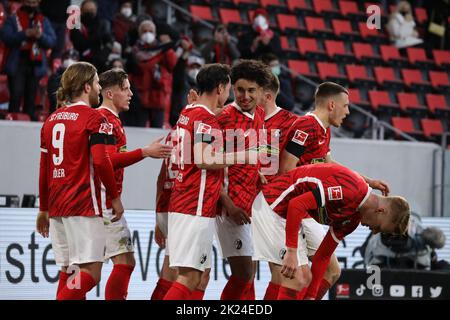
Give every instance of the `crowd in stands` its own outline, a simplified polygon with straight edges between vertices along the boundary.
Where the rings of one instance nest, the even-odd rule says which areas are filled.
[[[59,84],[59,79],[66,68],[75,61],[88,61],[95,65],[99,73],[114,67],[121,67],[129,73],[134,96],[129,111],[121,118],[126,126],[134,126],[168,128],[174,125],[182,108],[186,105],[186,96],[190,88],[195,87],[195,78],[200,67],[206,63],[222,62],[231,65],[240,59],[262,59],[280,79],[281,91],[277,99],[279,106],[295,112],[306,111],[310,106],[313,92],[308,92],[307,86],[301,86],[287,71],[289,56],[292,45],[288,40],[290,27],[284,28],[279,16],[286,13],[273,4],[277,2],[286,6],[304,20],[302,4],[312,4],[315,0],[297,1],[230,1],[219,0],[177,1],[173,2],[213,25],[213,29],[206,27],[196,19],[176,10],[168,11],[167,5],[161,1],[99,0],[69,1],[33,0],[11,1],[2,0],[0,4],[0,63],[3,71],[0,77],[0,109],[6,112],[27,114],[31,120],[43,120],[57,108],[58,102],[54,94]],[[385,0],[378,2],[383,12],[383,29],[380,33],[406,57],[406,47],[424,48],[430,58],[434,48],[449,52],[448,9],[436,10],[442,1],[397,1]],[[209,17],[194,9],[216,6],[222,9],[233,8],[236,3],[245,6],[248,15],[241,24],[215,16]],[[335,8],[343,2],[350,2],[361,8],[368,5],[363,1],[322,0],[324,4],[333,3]],[[326,8],[320,14],[331,17],[337,16],[337,12],[326,12]],[[74,3],[79,4],[79,11],[66,11]],[[363,10],[359,10],[361,15],[368,17]],[[242,11],[235,19],[242,19]],[[304,44],[297,39],[299,48]],[[425,16],[417,14],[425,10]],[[447,14],[447,20],[441,18]]]

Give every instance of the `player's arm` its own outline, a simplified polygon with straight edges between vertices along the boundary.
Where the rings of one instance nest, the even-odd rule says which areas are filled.
[[[162,161],[162,163],[159,174],[157,179],[156,198],[156,203],[158,203],[159,198],[163,190],[164,184],[165,179],[166,181],[166,165],[165,161]]]
[[[287,251],[283,260],[283,264],[281,272],[287,278],[293,279],[298,268],[297,250],[298,244],[298,235],[303,218],[307,215],[308,210],[314,210],[318,208],[321,203],[319,190],[317,189],[298,196],[290,200],[288,206],[288,210],[286,220],[286,237],[285,241]]]
[[[199,142],[194,144],[194,158],[201,161],[196,161],[197,167],[201,169],[214,170],[223,169],[232,165],[237,164],[257,164],[258,153],[255,151],[247,151],[228,153],[219,152],[215,152],[210,144],[202,142]]]
[[[237,224],[237,225],[241,225],[251,223],[251,220],[243,209],[235,205],[234,203],[225,190],[222,187],[220,195],[220,201],[222,205],[226,211],[231,220]]]
[[[294,129],[289,132],[288,137],[288,141],[285,148],[282,152],[280,156],[280,165],[278,173],[281,174],[288,172],[296,168],[298,162],[300,158],[304,153],[309,143],[307,130],[299,124]],[[301,135],[297,138],[296,135],[300,130]],[[300,129],[296,128],[302,128]]]
[[[48,205],[48,153],[47,149],[41,148],[40,168],[39,181],[39,198],[40,202],[38,215],[36,221],[36,230],[44,237],[48,237],[49,233]]]
[[[381,191],[384,196],[388,195],[390,191],[389,185],[385,182],[381,180],[372,179],[368,177],[361,174],[360,174],[369,186],[374,189]],[[325,158],[325,162],[330,163],[334,163],[343,166],[343,165],[338,162],[331,157],[331,153],[328,153],[326,157]]]

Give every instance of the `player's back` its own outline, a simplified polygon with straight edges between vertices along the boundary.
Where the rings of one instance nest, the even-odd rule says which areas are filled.
[[[63,107],[51,114],[44,124],[41,131],[41,150],[48,153],[48,162],[49,212],[49,216],[89,216],[101,214],[100,195],[100,186],[94,177],[94,169],[90,149],[91,135],[95,133],[110,133],[110,126],[102,115],[87,105],[81,102],[69,106]],[[92,139],[101,138],[94,135]]]

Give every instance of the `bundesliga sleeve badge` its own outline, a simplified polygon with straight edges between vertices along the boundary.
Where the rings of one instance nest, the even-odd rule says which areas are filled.
[[[296,130],[294,135],[292,139],[292,141],[298,144],[303,146],[305,143],[307,139],[308,135],[309,134],[301,130]]]
[[[99,133],[103,134],[112,135],[113,133],[113,125],[105,122],[101,124],[99,131]]]
[[[201,123],[198,127],[196,133],[199,134],[211,134],[211,130],[212,130],[211,126],[204,123]]]

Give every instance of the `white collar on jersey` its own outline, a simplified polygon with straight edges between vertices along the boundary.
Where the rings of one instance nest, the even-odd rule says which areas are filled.
[[[254,114],[249,114],[251,113],[242,110],[240,106],[235,102],[237,101],[233,101],[230,105],[234,107],[240,112],[244,115],[252,119],[253,121],[254,119]],[[256,108],[255,111],[256,113]]]
[[[307,112],[309,113],[305,114],[305,116],[313,116],[316,120],[321,126],[324,130],[326,132],[327,130],[324,125],[322,121],[321,121],[317,115],[311,112]]]
[[[283,109],[277,106],[276,107],[275,111],[270,114],[266,116],[264,120],[266,121],[273,117],[275,115],[280,111]]]
[[[82,105],[90,107],[88,104],[83,101],[79,100],[81,101],[77,101],[73,103],[72,103],[64,106],[66,107],[70,107],[75,106]]]
[[[109,111],[118,118],[119,118],[119,115],[117,113],[106,106],[102,106],[104,105],[101,106],[96,109],[105,109]]]
[[[369,197],[372,190],[373,189],[369,186],[368,185],[368,189],[367,193],[359,205],[358,208],[359,210],[362,207]]]
[[[215,115],[207,106],[200,104],[190,104],[185,107],[186,109],[190,109],[198,107],[202,108],[209,112],[211,114],[215,116]]]

